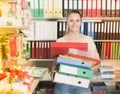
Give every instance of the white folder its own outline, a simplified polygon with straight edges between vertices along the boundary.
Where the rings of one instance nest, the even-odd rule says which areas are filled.
[[[55,82],[67,84],[81,87],[86,88],[88,88],[90,81],[89,79],[77,77],[76,76],[72,76],[64,74],[62,74],[57,72],[55,73],[54,82]]]

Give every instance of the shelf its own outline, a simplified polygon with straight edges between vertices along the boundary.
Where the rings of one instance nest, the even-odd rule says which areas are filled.
[[[22,27],[18,27],[10,26],[0,26],[0,35],[7,34],[12,34],[19,33],[19,30],[23,28]]]
[[[28,59],[31,61],[54,61],[54,59]]]
[[[109,82],[107,83],[112,82],[119,82],[120,80],[118,79],[108,80],[104,80],[100,78],[101,79],[96,78],[98,79],[90,79],[91,82]]]
[[[32,20],[44,20],[49,21],[47,20],[51,21],[55,21],[58,20],[56,21],[60,20],[64,20],[65,22],[65,18],[50,18],[38,17],[34,17],[36,18],[32,18]]]
[[[120,62],[120,60],[116,60],[108,59],[101,59],[102,62]]]
[[[17,0],[0,0],[0,2],[9,3],[17,3]]]
[[[94,42],[120,42],[120,40],[94,40]]]
[[[99,21],[120,21],[120,17],[95,17],[91,18],[93,17],[90,17],[86,18],[82,18],[82,20],[88,21],[86,20],[91,21],[95,22],[94,21],[96,22]]]
[[[50,39],[46,40],[42,40],[34,39],[32,40],[25,40],[28,41],[51,41],[52,42],[57,40],[48,40]]]
[[[54,61],[54,59],[28,59],[31,61]],[[120,62],[120,60],[116,60],[108,59],[101,59],[101,62]]]
[[[20,26],[0,26],[0,29],[24,29],[24,27]]]
[[[34,78],[34,80],[31,86],[31,89],[27,92],[25,93],[28,94],[33,94],[33,93],[35,89],[39,83],[40,82],[40,78]]]
[[[11,4],[16,4],[17,2],[17,0],[8,0],[8,3]]]
[[[32,20],[37,20],[35,21],[39,20],[52,21],[62,21],[62,22],[66,21],[66,17],[60,18],[47,18],[39,17],[35,17],[37,18],[32,18]],[[100,18],[82,18],[83,23],[84,22],[88,21],[87,22],[89,21],[92,22],[90,21],[95,22],[93,21],[97,22],[101,22],[103,20]]]
[[[120,21],[120,17],[85,17],[87,18],[82,18],[82,22],[96,22],[109,21]],[[38,17],[34,17],[36,18],[32,18],[32,20],[40,20],[53,21],[66,21],[66,17],[60,18],[50,18]]]

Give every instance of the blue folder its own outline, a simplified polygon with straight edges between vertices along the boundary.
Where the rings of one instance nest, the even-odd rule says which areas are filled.
[[[59,57],[57,57],[57,64],[64,64],[73,66],[82,68],[91,69],[92,65],[92,63],[88,61],[83,60],[79,60],[71,58]]]

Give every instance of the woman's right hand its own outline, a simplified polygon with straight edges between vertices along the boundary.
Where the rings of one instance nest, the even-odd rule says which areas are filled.
[[[50,75],[52,79],[52,81],[54,81],[54,77],[56,70],[56,66],[53,66],[51,70],[51,74]]]

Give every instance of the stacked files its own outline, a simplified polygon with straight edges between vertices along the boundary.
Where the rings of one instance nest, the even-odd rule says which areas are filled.
[[[67,75],[59,73],[60,72],[56,72],[55,75],[54,82],[56,82],[66,84],[77,86],[85,88],[88,88],[90,81],[87,79],[74,76]]]
[[[88,61],[84,60],[78,60],[71,57],[70,59],[70,57],[68,58],[66,54],[66,56],[62,55],[61,54],[58,58],[57,56],[57,64],[64,64],[73,66],[82,68],[89,69],[92,67],[92,63]]]
[[[91,68],[99,64],[100,64],[100,60],[99,60],[95,58],[89,57],[86,55],[87,56],[74,54],[72,53],[68,53],[68,54],[63,56],[62,54],[62,57],[71,58],[72,58],[76,60],[83,60],[87,62],[90,62],[91,64]],[[87,52],[86,50],[85,52]]]
[[[100,69],[101,73],[101,79],[104,80],[114,80],[115,78],[115,72],[113,68],[111,67],[104,66],[103,68],[103,65]]]
[[[107,90],[115,90],[116,88],[116,81],[114,80],[107,80],[103,82],[106,84],[107,88]]]
[[[90,85],[90,89],[91,87],[92,94],[106,94],[107,90],[107,87],[105,83],[103,82],[91,82]]]
[[[83,50],[79,49],[70,48],[68,52],[68,55],[78,59],[83,59],[87,61],[90,61],[92,63],[92,67],[97,65],[100,64],[101,61],[100,61],[99,57],[94,54],[95,53],[91,53],[88,51]]]
[[[91,69],[92,63],[84,60],[78,60],[71,58],[69,58],[65,55],[59,55],[59,57],[57,57],[57,72],[55,73],[54,82],[62,83],[72,85],[81,87],[85,88],[89,88],[88,87],[90,83],[90,80],[93,76],[94,75],[94,71],[92,70]]]
[[[68,54],[69,49],[72,48],[81,50],[88,51],[88,43],[79,43],[75,42],[77,43],[73,42],[51,42],[50,45],[52,53],[52,56],[55,57],[59,56],[60,55],[64,55]]]
[[[102,61],[101,64],[100,72],[101,76],[101,80],[103,80],[104,81],[106,85],[108,90],[114,90],[115,88],[115,69],[114,69],[112,64],[110,62]]]
[[[101,64],[100,71],[101,75],[101,79],[104,80],[115,80],[115,70],[112,65],[111,63],[102,61]]]
[[[101,74],[99,69],[95,71],[94,70],[94,75],[91,80],[93,82],[97,82],[101,81]]]
[[[69,74],[72,75],[81,77],[92,78],[93,76],[93,72],[94,71],[83,68],[75,67],[70,65],[60,64],[59,66],[59,70],[57,70],[61,73]]]

